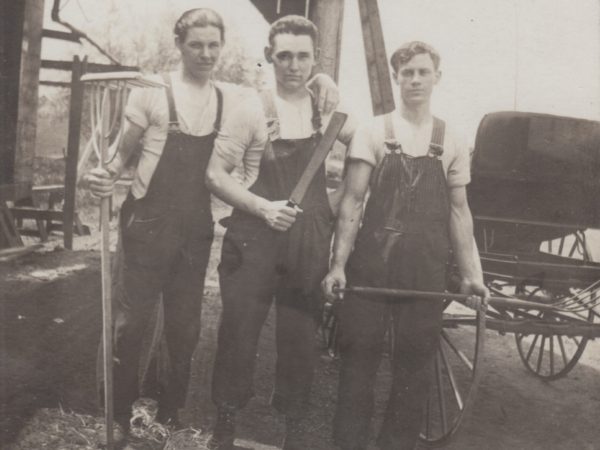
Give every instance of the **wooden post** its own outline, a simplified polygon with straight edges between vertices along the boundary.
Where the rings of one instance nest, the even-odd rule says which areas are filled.
[[[25,8],[25,3],[8,0],[0,0],[0,185],[10,184],[14,182],[14,172],[17,135],[17,124],[22,43]]]
[[[80,140],[84,88],[83,84],[80,80],[81,76],[85,73],[87,61],[87,57],[82,61],[79,60],[78,56],[74,56],[71,86],[68,137],[65,170],[65,192],[63,212],[63,232],[64,248],[71,250],[73,247],[73,233],[75,213],[75,200],[77,177],[77,170]]]
[[[384,43],[381,21],[377,4],[377,0],[359,0],[359,6],[369,81],[373,110],[375,116],[393,111],[395,107],[391,82],[390,71]]]
[[[38,91],[41,57],[42,35],[44,8],[44,0],[25,0],[25,15],[22,44],[22,51],[20,77],[20,87],[18,93],[17,137],[16,144],[14,181],[18,183],[33,184],[33,169],[36,150],[36,137],[38,102]]]
[[[318,46],[320,49],[320,54],[318,70],[329,75],[337,82],[339,77],[340,54],[342,35],[344,7],[344,0],[312,0],[310,11],[310,19],[315,23],[319,30],[319,39]]]

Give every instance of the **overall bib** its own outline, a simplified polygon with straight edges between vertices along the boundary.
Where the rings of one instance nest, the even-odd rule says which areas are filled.
[[[394,353],[391,360],[393,380],[383,425],[377,442],[381,449],[413,449],[417,441],[429,387],[430,372],[441,332],[442,316],[442,302],[418,300],[401,300],[393,303],[389,299],[347,294],[339,309],[339,340],[342,362],[337,410],[334,425],[334,439],[343,449],[366,448],[373,408],[373,381],[380,363],[384,336],[391,319],[394,330]],[[413,157],[405,154],[395,138],[390,115],[385,118],[386,140],[385,156],[371,177],[370,195],[354,249],[347,266],[348,284],[358,286],[370,286],[443,292],[446,286],[446,268],[449,252],[449,228],[450,206],[447,186],[441,159],[445,125],[435,117],[430,147],[427,156]]]
[[[262,219],[238,210],[233,210],[224,239],[219,270],[223,309],[218,338],[218,346],[213,375],[213,400],[216,405],[228,405],[242,409],[253,394],[253,378],[258,338],[274,298],[276,307],[276,339],[277,351],[276,378],[272,404],[279,411],[291,416],[299,416],[304,413],[310,392],[317,355],[315,338],[319,305],[319,285],[327,270],[333,218],[326,189],[325,169],[324,164],[313,180],[301,206],[303,212],[299,213],[293,226],[286,232],[274,231]],[[310,138],[287,140],[271,135],[262,158],[258,178],[249,190],[271,201],[287,199],[301,176],[321,138],[318,112],[313,110],[313,125],[316,132]],[[262,96],[268,128],[277,128],[277,114],[272,94],[267,92]]]
[[[143,337],[160,294],[163,293],[164,329],[170,364],[168,378],[159,398],[161,410],[171,415],[184,405],[190,373],[191,358],[199,337],[201,308],[205,276],[213,235],[210,192],[205,186],[204,177],[222,115],[222,93],[216,88],[218,103],[215,130],[211,134],[198,137],[180,132],[170,79],[165,76],[169,113],[169,131],[163,151],[144,197],[136,200],[130,193],[122,206],[120,219],[121,247],[114,268],[114,383],[115,417],[128,417],[131,404],[139,395],[138,374]]]

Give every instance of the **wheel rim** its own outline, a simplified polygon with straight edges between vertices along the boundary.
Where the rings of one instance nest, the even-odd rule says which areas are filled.
[[[515,334],[516,343],[520,358],[523,364],[528,370],[539,378],[550,381],[566,376],[576,365],[583,353],[589,339],[585,337],[581,337],[562,335],[530,334]],[[567,322],[569,318],[546,313],[540,312],[536,315],[540,321],[549,321],[555,323]],[[595,314],[590,310],[587,316],[587,322],[593,323]]]
[[[477,314],[465,315],[444,314],[444,328],[441,336],[439,348],[435,359],[430,394],[425,407],[424,416],[424,422],[420,436],[420,440],[426,445],[432,447],[445,445],[457,432],[462,422],[469,413],[475,398],[482,368],[482,362],[485,332],[485,312],[477,312]],[[462,325],[474,325],[469,334]]]

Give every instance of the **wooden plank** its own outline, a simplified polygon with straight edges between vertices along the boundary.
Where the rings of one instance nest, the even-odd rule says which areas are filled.
[[[56,221],[63,221],[63,212],[58,210],[41,209],[33,207],[11,207],[10,210],[14,218],[19,219],[47,220]]]
[[[359,6],[365,51],[371,97],[374,115],[380,115],[393,111],[395,107],[389,67],[385,47],[377,0],[359,0]]]
[[[43,85],[55,87],[70,88],[71,84],[68,82],[58,81],[40,80],[38,84]]]
[[[319,40],[318,45],[320,53],[317,71],[325,73],[332,77],[337,83],[339,76],[339,66],[341,50],[341,43],[343,23],[344,0],[314,0],[311,2],[310,15],[310,19],[315,23],[319,30]]]
[[[73,241],[73,230],[75,211],[75,200],[77,177],[77,169],[80,141],[84,87],[80,79],[83,74],[86,70],[87,58],[82,61],[76,56],[74,58],[71,85],[68,138],[65,171],[65,196],[63,210],[63,233],[64,247],[67,249],[72,249]]]
[[[139,67],[133,66],[125,66],[94,63],[87,63],[86,72],[90,73],[103,72],[128,71],[139,71]],[[64,71],[71,72],[75,69],[74,63],[70,61],[48,60],[41,60],[41,68],[44,69],[60,70]]]
[[[64,190],[64,185],[60,184],[55,184],[51,185],[37,185],[32,187],[31,190],[34,193],[58,192],[63,192]]]
[[[71,32],[67,32],[55,30],[47,29],[42,29],[42,37],[61,40],[68,41],[76,43],[80,43],[80,37],[76,34]]]

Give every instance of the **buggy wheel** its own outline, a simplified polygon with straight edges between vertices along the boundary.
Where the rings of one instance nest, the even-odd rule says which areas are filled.
[[[475,314],[459,314],[444,313],[444,328],[441,336],[439,348],[434,362],[433,379],[428,400],[425,408],[423,425],[420,436],[420,441],[427,446],[436,447],[447,444],[459,428],[463,420],[469,413],[473,404],[482,371],[482,364],[485,333],[485,311],[479,311]],[[469,325],[473,326],[468,328],[462,325]]]
[[[577,363],[584,351],[589,339],[585,337],[556,334],[522,334],[516,333],[515,337],[518,351],[522,362],[529,371],[539,378],[548,381],[556,380],[567,375]],[[550,312],[538,312],[537,317],[540,321],[558,324],[569,323],[571,318],[567,316]],[[585,319],[589,323],[593,323],[595,316],[594,310],[589,310]]]

